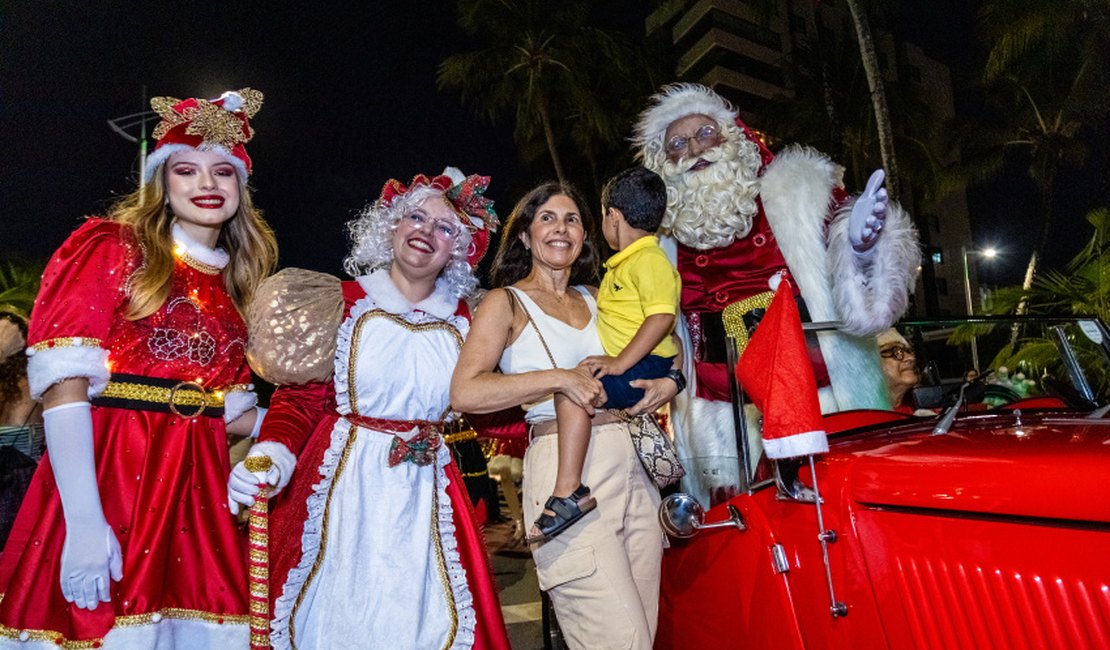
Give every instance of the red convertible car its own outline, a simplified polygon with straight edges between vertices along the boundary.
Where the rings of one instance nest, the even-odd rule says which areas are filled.
[[[671,495],[659,513],[673,540],[665,555],[657,648],[1068,648],[1110,648],[1110,487],[1110,356],[1110,332],[1096,319],[1024,321],[1017,325],[982,319],[973,324],[915,322],[900,326],[934,375],[933,385],[918,389],[925,409],[912,416],[883,411],[856,411],[828,415],[829,452],[813,458],[774,462],[761,458],[734,498],[706,512],[688,495]],[[963,371],[982,358],[982,376],[966,382]],[[1018,342],[1007,354],[997,354],[1012,338]]]

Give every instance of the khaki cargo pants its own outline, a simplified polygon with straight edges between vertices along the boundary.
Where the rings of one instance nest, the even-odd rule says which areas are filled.
[[[597,508],[553,540],[532,547],[540,586],[550,595],[561,629],[570,647],[593,650],[623,649],[651,650],[657,622],[663,535],[658,520],[659,493],[638,461],[625,422],[594,426],[582,479],[597,500]],[[557,434],[534,438],[524,458],[524,513],[527,527],[537,518],[554,485],[557,466]]]

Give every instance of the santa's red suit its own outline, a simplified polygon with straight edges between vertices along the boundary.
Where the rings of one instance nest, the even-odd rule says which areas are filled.
[[[919,261],[916,233],[908,216],[897,206],[889,205],[878,242],[862,256],[849,243],[847,222],[856,198],[847,198],[842,185],[842,168],[812,148],[790,147],[773,156],[741,121],[725,99],[697,84],[677,84],[663,88],[640,118],[635,138],[645,165],[662,174],[668,183],[669,247],[682,279],[680,334],[684,335],[687,373],[691,386],[673,403],[676,441],[689,474],[682,487],[707,504],[715,488],[739,486],[739,465],[727,380],[731,371],[719,356],[720,313],[737,302],[748,312],[753,298],[768,292],[771,277],[788,269],[812,322],[838,321],[839,330],[818,333],[820,353],[813,351],[823,411],[890,407],[880,370],[874,335],[890,326],[905,311]],[[749,227],[707,245],[696,232],[682,228],[682,195],[664,154],[664,132],[676,119],[703,114],[721,125],[722,137],[747,138],[752,171],[748,184],[756,194]],[[748,438],[758,450],[758,429],[751,425]]]

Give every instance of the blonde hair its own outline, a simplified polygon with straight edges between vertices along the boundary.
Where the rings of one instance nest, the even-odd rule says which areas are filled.
[[[108,218],[129,227],[142,251],[142,262],[129,281],[129,304],[126,316],[129,320],[138,320],[153,314],[166,300],[170,292],[175,262],[171,226],[174,217],[168,207],[163,165],[145,186],[124,197],[110,208]],[[221,229],[217,244],[229,254],[230,260],[223,272],[226,289],[237,309],[244,314],[257,285],[275,269],[278,255],[276,237],[252,202],[249,190],[244,179],[240,178],[239,206],[235,214]]]

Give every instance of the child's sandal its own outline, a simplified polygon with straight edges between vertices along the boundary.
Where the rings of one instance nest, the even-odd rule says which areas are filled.
[[[545,504],[545,508],[534,524],[533,530],[538,530],[537,534],[530,535],[525,541],[529,544],[545,542],[557,536],[579,520],[596,507],[596,501],[590,494],[590,489],[581,483],[569,497],[561,497],[551,496]]]

